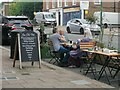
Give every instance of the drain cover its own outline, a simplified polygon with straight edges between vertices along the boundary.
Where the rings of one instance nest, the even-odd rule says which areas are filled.
[[[13,71],[5,71],[2,73],[16,73]]]
[[[0,80],[6,80],[6,77],[1,77]]]
[[[17,77],[4,77],[0,78],[0,80],[16,80],[20,78]]]
[[[71,81],[71,83],[73,83],[77,85],[80,85],[91,84],[91,83],[85,80],[77,80],[75,81]]]
[[[22,73],[22,75],[30,75],[30,73]]]
[[[15,80],[19,78],[16,77],[6,77],[6,80]]]

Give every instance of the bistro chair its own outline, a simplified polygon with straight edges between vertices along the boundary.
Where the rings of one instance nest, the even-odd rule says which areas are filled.
[[[86,75],[87,69],[88,69],[90,64],[91,64],[91,60],[94,58],[90,56],[92,55],[88,53],[84,53],[84,54],[81,58],[81,59],[83,62],[83,63],[80,68],[80,72],[81,72],[85,75]],[[93,64],[92,65],[89,71],[91,71],[88,73],[92,73],[95,79],[96,79],[96,75],[97,71],[96,72],[96,67],[95,63]]]
[[[120,60],[119,62],[120,58],[116,57],[118,58],[114,58],[113,57],[112,62],[109,63],[109,67],[111,68],[111,70],[109,69],[109,71],[111,75],[113,78],[114,79],[118,74],[120,70]],[[113,73],[114,73],[114,74],[113,75]]]
[[[60,53],[59,52],[54,50],[53,46],[52,41],[48,41],[49,49],[49,53],[51,58],[49,62],[49,63],[53,62],[53,64],[61,62],[60,61]]]
[[[80,72],[84,72],[82,73],[86,75],[86,73],[85,73],[87,70],[91,62],[91,61],[93,58],[91,53],[88,53],[83,51],[83,55],[80,59],[84,62],[83,63],[80,67]],[[88,49],[93,49],[96,43],[97,42],[92,42],[94,41],[90,42],[81,42],[80,44],[80,48],[81,50]],[[91,72],[89,72],[93,74],[95,79],[97,79],[95,77],[96,73],[97,73],[95,64],[94,63],[90,69]]]

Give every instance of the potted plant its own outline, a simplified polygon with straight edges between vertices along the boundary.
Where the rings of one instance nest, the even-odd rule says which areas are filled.
[[[97,48],[98,46],[100,50],[101,48],[102,52],[104,47],[105,49],[105,44],[101,42],[97,42],[96,44]]]

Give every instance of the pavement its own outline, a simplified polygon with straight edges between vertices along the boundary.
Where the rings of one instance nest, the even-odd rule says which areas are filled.
[[[4,48],[0,47],[0,51],[3,51],[0,54],[2,57],[2,78],[0,78],[2,81],[2,88],[102,88],[104,89],[109,88],[113,89],[114,87],[111,86],[104,83],[102,83],[93,79],[91,79],[83,75],[76,73],[73,72],[60,67],[58,67],[54,65],[47,63],[43,61],[42,60],[42,64],[41,68],[38,68],[38,63],[36,62],[34,66],[33,65],[32,67],[30,62],[22,62],[23,68],[21,71],[19,68],[19,61],[16,62],[16,67],[12,68],[13,60],[11,59],[9,59],[9,49]]]

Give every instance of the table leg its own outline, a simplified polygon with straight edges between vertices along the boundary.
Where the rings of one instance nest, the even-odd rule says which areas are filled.
[[[94,63],[94,62],[97,55],[98,54],[94,54],[93,60],[92,58],[88,60],[90,60],[91,61],[89,66],[88,67],[87,71],[86,72],[85,74],[86,76],[91,67],[92,71],[92,72],[95,78],[94,70],[93,72],[92,64]]]
[[[107,66],[110,60],[110,57],[107,57],[104,64],[99,73],[100,75],[98,79],[99,81],[102,75],[105,70],[105,69]]]
[[[110,86],[110,84],[111,84],[106,71],[105,69],[105,75]]]
[[[120,70],[120,68],[118,68],[118,69],[114,75],[113,78],[115,78],[115,77],[118,73]]]
[[[115,77],[119,72],[120,70],[120,61],[118,56],[117,58],[118,64],[119,62],[118,68],[114,75],[113,76],[114,79]]]

